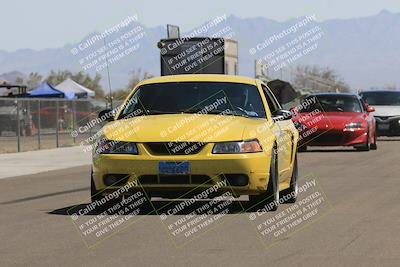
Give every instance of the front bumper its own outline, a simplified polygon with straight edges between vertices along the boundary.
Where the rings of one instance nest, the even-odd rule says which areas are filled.
[[[219,192],[231,191],[237,195],[259,194],[261,192],[266,190],[268,185],[270,164],[271,155],[265,152],[257,153],[216,155],[211,153],[213,144],[207,144],[199,153],[191,155],[152,155],[143,144],[137,143],[139,155],[130,155],[102,154],[94,156],[93,161],[93,180],[97,191],[101,191],[106,194],[116,190],[128,182],[139,180],[140,185],[146,192],[152,196],[162,196],[170,194],[179,197],[189,191],[194,191],[211,187],[216,184],[220,184],[221,181],[227,180],[226,186],[219,187]],[[187,162],[190,164],[190,175],[158,175],[158,166],[159,162]],[[111,174],[117,174],[128,177],[125,182],[117,186],[107,186],[104,182],[104,177]],[[231,177],[239,176],[249,178],[246,184],[236,185],[230,182]]]
[[[367,140],[367,135],[365,129],[350,131],[345,131],[342,129],[331,129],[327,131],[321,131],[317,130],[310,135],[305,138],[301,139],[300,145],[315,146],[353,146],[363,144],[365,144]]]
[[[400,116],[390,116],[392,117],[386,116],[376,116],[375,119],[376,119],[377,135],[382,136],[400,136]]]

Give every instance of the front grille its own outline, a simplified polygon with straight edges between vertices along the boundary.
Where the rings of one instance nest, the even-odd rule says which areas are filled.
[[[209,176],[205,175],[160,175],[160,184],[213,184],[212,180]],[[158,176],[156,175],[143,175],[138,178],[138,179],[141,185],[158,184]]]
[[[157,175],[142,175],[144,176],[140,176],[138,180],[139,180],[140,184],[157,184],[158,182]]]
[[[389,116],[376,116],[376,118],[377,118],[384,121],[390,118]]]
[[[227,180],[229,186],[244,186],[248,185],[249,181],[249,177],[247,175],[243,174],[222,174],[224,175],[220,175],[220,179],[223,180]]]
[[[339,134],[327,133],[325,133],[321,135],[312,140],[313,142],[318,143],[325,144],[323,143],[328,143],[332,144],[333,143],[340,143],[341,140],[342,142],[343,135]]]
[[[387,119],[389,120],[383,121],[381,120],[376,122],[377,132],[382,135],[383,134],[393,135],[395,136],[400,135],[400,124],[398,119],[393,119],[391,120]],[[383,128],[382,125],[386,125],[386,128]]]
[[[213,182],[211,178],[209,176],[205,175],[193,175],[191,176],[192,182],[192,184],[212,184]]]
[[[160,184],[190,184],[190,176],[188,175],[160,175]]]
[[[128,180],[130,176],[131,175],[125,174],[107,174],[103,176],[103,181],[106,186],[121,186],[125,184]]]
[[[203,148],[206,144],[205,143],[197,142],[167,142],[161,143],[145,143],[145,145],[149,150],[151,154],[158,155],[191,155],[199,153]]]

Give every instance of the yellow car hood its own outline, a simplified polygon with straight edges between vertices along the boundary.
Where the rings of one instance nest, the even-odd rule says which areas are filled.
[[[119,120],[108,123],[103,128],[103,133],[105,138],[111,140],[134,142],[163,142],[176,141],[199,142],[216,142],[245,140],[254,137],[254,127],[260,126],[266,123],[266,119],[248,118],[237,116],[208,115],[190,114],[164,114],[162,115],[151,115]]]

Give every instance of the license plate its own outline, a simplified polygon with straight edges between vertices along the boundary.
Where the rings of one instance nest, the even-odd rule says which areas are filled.
[[[389,130],[390,126],[389,124],[378,124],[378,129],[381,130]]]
[[[189,174],[190,172],[190,166],[189,162],[159,162],[158,165],[158,173],[162,175],[165,174]]]

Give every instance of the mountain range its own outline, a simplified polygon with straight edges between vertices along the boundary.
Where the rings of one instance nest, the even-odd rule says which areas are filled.
[[[278,34],[288,29],[305,19],[304,17],[280,22],[263,17],[249,18],[240,18],[232,15],[225,17],[224,21],[206,33],[209,35],[228,28],[233,39],[238,41],[239,47],[239,75],[254,76],[254,60],[260,58],[304,33],[317,26],[323,34],[321,38],[315,41],[316,49],[297,59],[290,67],[298,65],[314,65],[333,68],[353,90],[388,85],[400,85],[400,13],[392,13],[383,9],[379,14],[367,17],[346,19],[335,19],[323,21],[314,21],[287,35],[266,48],[252,55],[249,50],[264,42],[271,36]],[[70,44],[59,48],[49,48],[40,50],[22,49],[10,52],[0,50],[0,73],[7,73],[2,77],[12,77],[6,74],[16,72],[27,74],[31,72],[38,72],[44,76],[52,70],[69,70],[75,72],[83,69],[79,61],[82,55],[74,55],[69,51],[78,44]],[[119,88],[126,87],[133,71],[141,70],[154,75],[160,75],[160,51],[157,47],[157,42],[161,39],[166,37],[166,28],[161,26],[151,28],[134,21],[133,27],[141,26],[146,35],[139,41],[140,45],[138,49],[109,66],[112,88]],[[99,73],[103,75],[102,83],[103,87],[107,87],[106,69],[102,69]],[[125,33],[121,31],[107,37],[111,41]],[[90,33],[84,38],[83,43],[98,33]],[[91,48],[96,49],[100,46],[100,42]],[[94,74],[95,70],[90,68],[89,73]],[[206,22],[197,29],[210,24]]]

